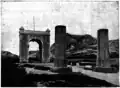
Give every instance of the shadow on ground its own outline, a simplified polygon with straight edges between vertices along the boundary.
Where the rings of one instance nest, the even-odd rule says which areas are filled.
[[[44,86],[49,87],[112,87],[112,86],[116,87],[116,85],[111,84],[103,80],[96,79],[88,76],[86,75],[80,74],[78,75],[74,73],[58,74],[50,74],[52,75],[44,74],[34,74],[30,73],[28,74],[25,69],[26,67],[44,70],[49,70],[51,69],[39,66],[35,66],[31,65],[33,66],[27,64],[26,66],[20,66],[17,64],[15,63],[18,63],[18,59],[19,59],[17,56],[13,55],[9,54],[11,55],[2,55],[1,62],[2,63],[1,66],[2,67],[1,70],[1,86],[4,87],[35,87],[39,86],[40,87]],[[14,62],[13,60],[14,57]]]

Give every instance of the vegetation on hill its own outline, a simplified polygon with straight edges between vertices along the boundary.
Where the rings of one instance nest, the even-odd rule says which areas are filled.
[[[88,34],[82,35],[75,35],[67,33],[66,34],[66,57],[69,58],[74,58],[72,57],[77,58],[96,58],[97,52],[97,39]],[[111,58],[118,58],[119,56],[119,39],[115,39],[117,40],[109,40],[109,53]],[[51,45],[50,50],[51,55],[50,56],[52,59],[55,58],[55,43]]]

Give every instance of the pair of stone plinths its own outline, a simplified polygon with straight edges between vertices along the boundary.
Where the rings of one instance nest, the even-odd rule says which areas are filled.
[[[55,55],[54,66],[57,67],[66,67],[67,65],[67,61],[65,56],[66,44],[66,26],[60,25],[58,26],[56,26],[55,29]],[[100,29],[100,31],[99,29],[97,33],[98,37],[97,35],[98,48],[98,52],[96,64],[96,67],[104,68],[108,68],[110,67],[109,60],[109,46],[108,39],[109,41],[108,36],[108,29]]]

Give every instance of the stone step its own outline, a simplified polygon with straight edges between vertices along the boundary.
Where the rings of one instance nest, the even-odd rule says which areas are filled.
[[[96,65],[96,62],[81,62],[78,64],[83,65]]]
[[[67,64],[74,66],[78,64],[81,66],[89,65],[93,65],[91,66],[96,65],[96,62],[70,62]]]
[[[67,59],[67,61],[96,61],[95,57],[94,59],[88,58],[81,58],[83,59],[79,58],[81,59]]]

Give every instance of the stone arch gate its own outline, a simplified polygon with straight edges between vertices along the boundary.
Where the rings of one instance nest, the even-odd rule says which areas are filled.
[[[38,31],[28,30],[24,30],[24,29],[22,26],[19,30],[19,42],[20,40],[19,45],[19,50],[20,62],[29,62],[29,60],[27,59],[29,59],[28,55],[29,53],[29,49],[28,51],[29,47],[29,43],[30,41],[34,41],[38,43],[39,45],[39,51],[42,55],[40,57],[40,61],[43,62],[48,62],[49,55],[50,43],[50,30],[48,29],[45,31]],[[43,50],[40,50],[41,49]]]

